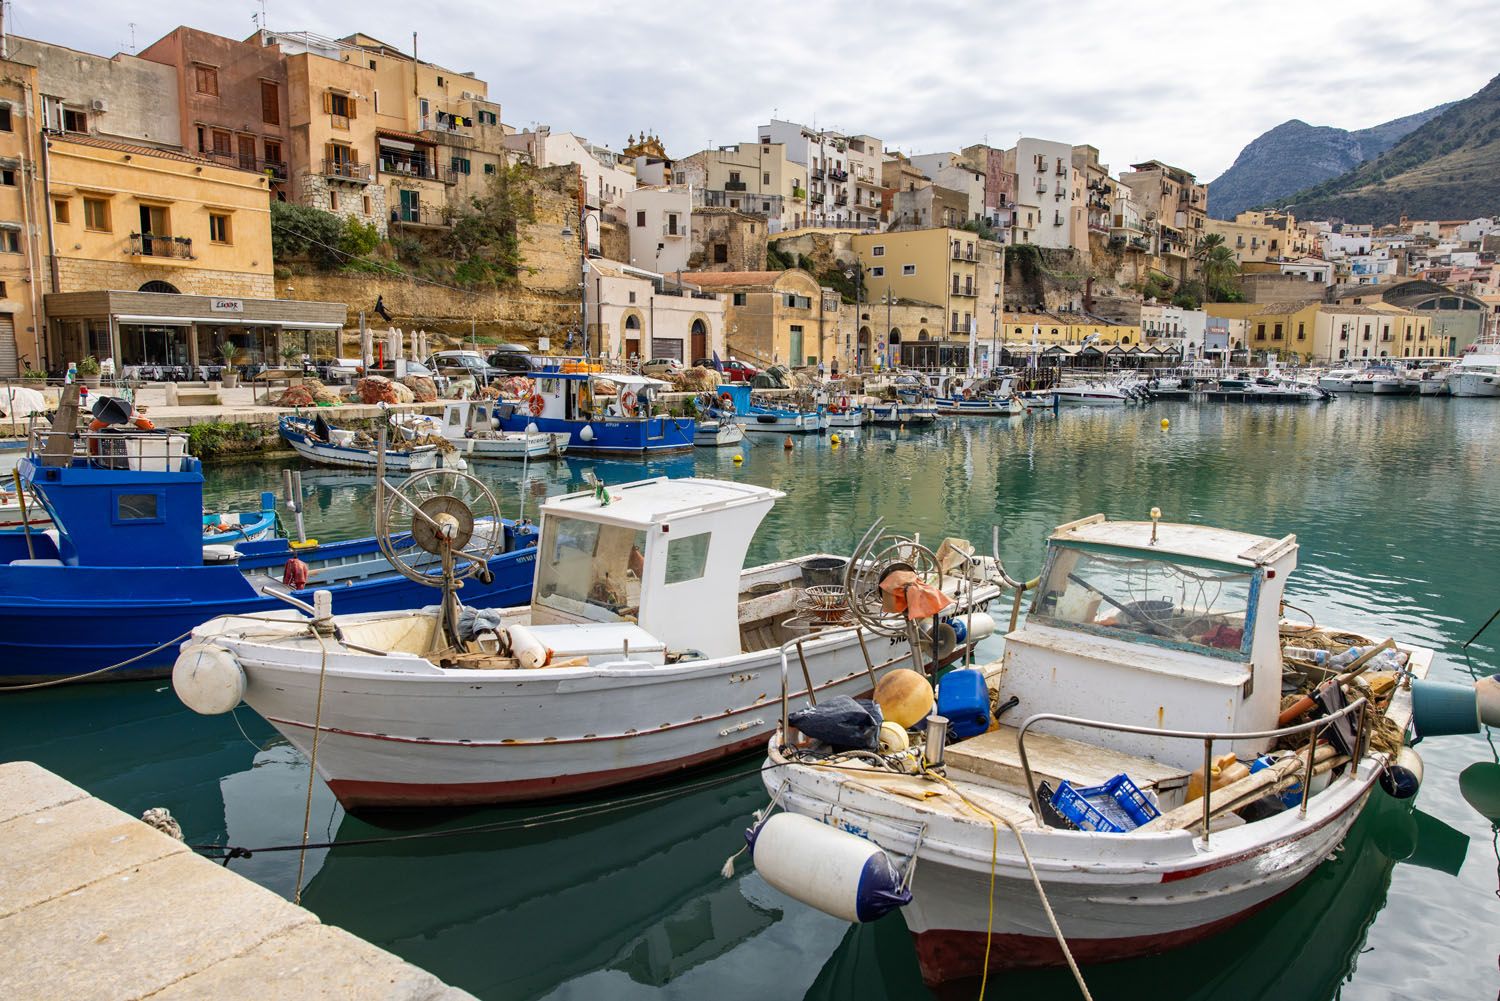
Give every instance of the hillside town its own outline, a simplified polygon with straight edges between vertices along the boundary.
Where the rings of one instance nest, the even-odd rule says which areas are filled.
[[[341,38],[261,29],[241,40],[182,26],[132,53],[93,54],[44,40],[6,36],[0,100],[0,378],[58,376],[85,359],[122,373],[252,372],[294,357],[337,357],[365,322],[478,342],[622,360],[740,358],[759,366],[993,368],[1043,353],[1048,364],[1086,368],[1198,360],[1316,362],[1454,356],[1495,328],[1500,312],[1496,219],[1416,220],[1385,226],[1247,210],[1228,222],[1208,216],[1208,190],[1188,168],[1153,160],[1112,168],[1093,145],[1037,138],[913,155],[893,151],[891,137],[840,132],[773,118],[738,142],[691,152],[667,149],[661,137],[630,128],[617,148],[558,127],[514,128],[486,82],[360,32]]]

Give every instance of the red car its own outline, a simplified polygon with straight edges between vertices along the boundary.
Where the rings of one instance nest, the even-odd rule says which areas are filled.
[[[731,357],[721,361],[722,373],[726,380],[733,381],[749,381],[760,372],[750,364]],[[713,358],[699,359],[694,362],[695,366],[714,368]]]

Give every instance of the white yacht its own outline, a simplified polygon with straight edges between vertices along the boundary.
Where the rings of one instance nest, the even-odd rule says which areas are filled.
[[[1318,379],[1318,386],[1326,391],[1336,393],[1349,393],[1354,391],[1354,381],[1360,374],[1361,370],[1357,368],[1338,368],[1329,371]]]
[[[1447,384],[1450,394],[1456,397],[1500,397],[1500,341],[1490,340],[1476,343],[1453,366],[1448,375]]]

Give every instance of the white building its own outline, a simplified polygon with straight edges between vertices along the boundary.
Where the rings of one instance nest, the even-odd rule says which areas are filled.
[[[1205,311],[1184,309],[1166,303],[1147,303],[1141,307],[1140,327],[1142,339],[1159,348],[1177,353],[1184,358],[1202,357],[1206,344],[1206,333],[1209,319]]]
[[[1005,168],[1017,174],[1017,200],[1020,217],[1024,218],[1029,206],[1034,206],[1037,216],[1036,225],[1029,240],[1022,240],[1019,233],[1017,242],[1030,242],[1042,247],[1064,249],[1071,247],[1073,178],[1072,144],[1022,137],[1013,149],[1006,151]],[[1019,218],[1017,228],[1022,229]]]
[[[807,167],[808,185],[808,225],[851,223],[854,219],[854,184],[850,172],[848,136],[828,130],[818,130],[796,123],[774,119],[769,123],[759,127],[758,134],[760,143],[782,143],[785,147],[787,160]]]
[[[1477,218],[1457,227],[1455,235],[1457,240],[1464,244],[1480,242],[1485,236],[1497,231],[1496,219],[1492,218]]]
[[[716,353],[727,358],[724,337],[724,298],[667,275],[593,257],[590,261],[584,293],[591,353],[621,360],[644,360],[652,358],[674,358],[688,364]]]
[[[966,221],[984,217],[985,201],[985,174],[966,163],[955,152],[913,155],[909,161],[937,185],[946,188],[964,193],[968,199],[968,215]]]
[[[1279,265],[1280,273],[1301,278],[1309,282],[1325,285],[1333,284],[1335,269],[1333,263],[1319,258],[1304,257],[1296,260],[1283,262]]]
[[[851,218],[860,228],[874,228],[880,225],[882,180],[881,176],[884,157],[883,143],[875,137],[867,135],[849,136],[847,148]]]
[[[642,187],[626,193],[621,201],[630,240],[630,264],[653,272],[670,273],[686,270],[690,251],[692,195],[689,189],[684,187]]]

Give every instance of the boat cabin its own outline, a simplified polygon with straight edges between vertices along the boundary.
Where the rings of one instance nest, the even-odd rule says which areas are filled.
[[[695,651],[707,658],[735,656],[741,652],[739,612],[741,573],[750,541],[764,516],[784,493],[755,485],[704,479],[660,477],[643,481],[551,498],[542,507],[541,534],[531,608],[531,624],[634,623],[672,651]]]
[[[533,394],[520,402],[517,413],[535,418],[581,422],[604,420],[644,419],[650,417],[652,397],[671,388],[671,383],[640,375],[617,373],[577,373],[547,372],[536,375]]]
[[[1060,527],[1050,536],[1046,561],[1026,623],[1008,635],[999,686],[1002,699],[1018,697],[1017,721],[1040,711],[1165,730],[1245,732],[1275,729],[1281,698],[1280,602],[1286,578],[1296,565],[1296,537],[1275,539],[1203,526],[1147,522],[1113,522],[1098,514]],[[1202,745],[1191,741],[1074,727],[1048,722],[1035,729],[1108,745],[1118,750],[1191,769],[1202,764]],[[1265,750],[1266,741],[1241,741],[1231,745],[1243,759]]]

